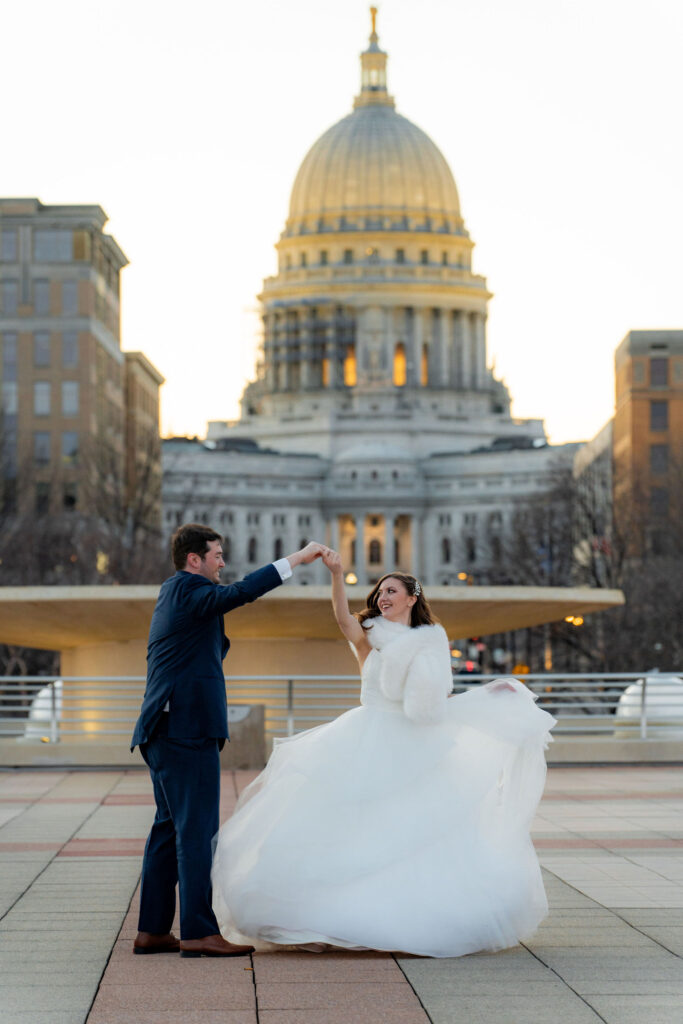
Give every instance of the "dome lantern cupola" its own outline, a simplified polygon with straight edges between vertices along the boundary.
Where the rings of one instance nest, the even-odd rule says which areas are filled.
[[[386,68],[387,62],[387,53],[379,48],[376,27],[377,7],[371,7],[372,29],[369,39],[370,46],[361,55],[361,91],[354,101],[354,109],[370,105],[379,105],[395,107],[394,99],[387,92]]]

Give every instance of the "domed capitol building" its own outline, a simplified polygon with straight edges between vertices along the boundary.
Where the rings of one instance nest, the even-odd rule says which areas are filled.
[[[340,549],[352,583],[367,584],[397,566],[433,585],[502,582],[502,538],[516,501],[545,488],[558,459],[570,458],[575,446],[549,447],[541,420],[512,419],[508,392],[487,363],[486,333],[489,293],[485,278],[472,271],[473,242],[466,227],[453,174],[436,144],[418,127],[399,114],[387,89],[387,54],[379,48],[374,12],[369,47],[361,56],[361,87],[350,114],[323,133],[305,157],[294,182],[286,224],[277,245],[278,275],[265,280],[260,297],[264,341],[254,380],[244,390],[238,422],[210,421],[206,442],[172,439],[164,445],[164,513],[167,530],[188,519],[210,522],[225,535],[231,577],[237,577],[315,537]],[[327,571],[319,564],[298,571],[297,582],[325,582]]]

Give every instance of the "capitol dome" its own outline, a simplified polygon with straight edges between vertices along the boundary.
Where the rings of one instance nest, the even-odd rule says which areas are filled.
[[[312,217],[330,219],[353,216],[384,216],[392,221],[387,227],[403,227],[402,219],[406,218],[421,225],[428,218],[432,219],[432,229],[454,232],[460,221],[460,205],[455,181],[445,158],[425,132],[387,105],[368,105],[360,107],[326,131],[311,148],[300,167],[291,194],[288,227],[292,231]]]
[[[425,132],[397,112],[386,87],[386,53],[379,49],[374,23],[369,47],[361,56],[362,74],[361,91],[354,103],[354,111],[327,130],[313,145],[302,162],[293,186],[285,236],[324,230],[340,231],[369,229],[434,231],[449,234],[464,234],[457,188],[448,163],[438,148]]]

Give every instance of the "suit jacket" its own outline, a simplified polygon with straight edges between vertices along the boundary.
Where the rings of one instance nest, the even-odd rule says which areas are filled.
[[[234,584],[222,585],[213,584],[203,576],[180,570],[162,584],[151,622],[147,658],[147,682],[141,710],[131,742],[131,750],[148,740],[167,702],[169,706],[169,736],[173,738],[215,737],[224,742],[228,737],[227,708],[222,662],[231,644],[224,634],[223,614],[250,602],[281,584],[282,580],[276,568],[271,564],[257,570]]]

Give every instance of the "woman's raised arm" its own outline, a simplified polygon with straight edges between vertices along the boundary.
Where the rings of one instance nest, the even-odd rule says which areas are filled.
[[[328,548],[323,551],[322,560],[330,571],[332,579],[332,604],[336,620],[343,634],[355,647],[360,664],[362,665],[371,649],[364,630],[356,618],[351,614],[346,595],[342,562],[339,553]]]

